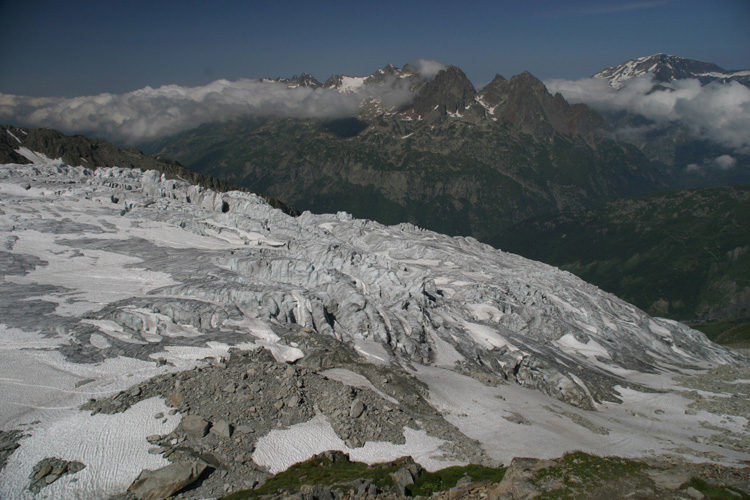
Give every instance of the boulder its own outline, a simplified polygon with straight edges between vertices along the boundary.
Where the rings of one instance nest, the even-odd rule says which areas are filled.
[[[140,500],[159,500],[167,498],[173,495],[196,481],[207,468],[207,464],[201,461],[194,460],[174,463],[163,468],[152,471],[144,470],[127,490],[132,493]]]
[[[187,434],[191,437],[203,437],[207,434],[209,427],[209,423],[204,419],[197,415],[187,415],[182,422],[182,427],[186,434]]]
[[[352,404],[350,408],[350,418],[359,418],[363,413],[365,409],[365,405],[360,399],[356,399]]]
[[[336,496],[329,488],[322,486],[314,485],[304,485],[300,487],[300,495],[303,500],[335,500]]]
[[[171,393],[166,399],[166,404],[171,407],[175,408],[179,407],[182,403],[184,399],[183,395],[180,393]]]
[[[211,433],[221,438],[226,439],[230,439],[232,435],[234,429],[230,424],[223,420],[219,420],[213,424],[210,430]]]

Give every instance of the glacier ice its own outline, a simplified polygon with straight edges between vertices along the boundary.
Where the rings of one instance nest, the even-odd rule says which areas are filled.
[[[307,212],[295,218],[272,208],[255,195],[236,192],[218,193],[163,176],[157,172],[112,168],[93,170],[52,162],[29,165],[0,166],[0,261],[8,271],[0,288],[6,298],[1,315],[6,326],[29,329],[34,325],[51,336],[63,331],[74,340],[60,349],[65,355],[88,363],[120,355],[148,359],[174,345],[204,345],[207,341],[248,342],[258,338],[256,325],[292,325],[354,345],[380,344],[391,362],[407,365],[452,362],[459,371],[512,381],[589,410],[602,401],[617,401],[616,386],[632,386],[627,373],[657,373],[680,367],[702,367],[712,364],[746,362],[738,354],[709,342],[702,334],[674,321],[654,318],[564,271],[498,250],[470,238],[445,236],[407,224],[386,226],[343,213],[318,215]],[[284,345],[284,339],[275,335],[275,344]]]

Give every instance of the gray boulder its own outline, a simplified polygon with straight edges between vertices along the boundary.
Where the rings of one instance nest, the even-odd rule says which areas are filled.
[[[213,424],[210,430],[211,433],[221,438],[226,439],[230,439],[232,435],[234,429],[230,424],[223,420],[219,420]]]
[[[171,496],[193,483],[201,476],[208,466],[204,462],[195,460],[175,463],[154,471],[144,470],[127,490],[132,493],[140,500],[161,500]]]
[[[365,409],[365,405],[360,399],[356,399],[352,404],[350,408],[350,418],[359,418],[363,413]]]
[[[182,427],[186,434],[192,437],[203,437],[207,434],[209,427],[209,423],[201,417],[197,415],[187,415],[182,422]]]

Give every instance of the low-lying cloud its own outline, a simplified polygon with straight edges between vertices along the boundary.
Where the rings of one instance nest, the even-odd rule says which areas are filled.
[[[704,174],[704,173],[717,170],[722,171],[727,171],[733,169],[738,163],[734,157],[725,154],[717,157],[704,160],[702,164],[694,163],[688,164],[686,168],[687,172]]]
[[[40,98],[0,94],[0,122],[22,126],[55,128],[67,133],[94,133],[107,138],[131,144],[176,133],[196,127],[202,123],[220,121],[248,115],[306,118],[338,118],[356,115],[362,99],[374,97],[377,90],[373,88],[364,93],[345,94],[332,89],[301,87],[290,88],[284,83],[245,79],[236,81],[218,80],[201,87],[163,86],[155,89],[148,87],[124,94],[104,94],[71,98]],[[383,97],[387,102],[408,98],[402,90],[383,89]]]
[[[642,77],[631,79],[619,90],[613,88],[605,80],[591,78],[574,81],[566,80],[546,80],[545,84],[551,93],[560,92],[569,102],[586,104],[600,112],[614,112],[623,111],[638,114],[650,120],[653,124],[639,128],[631,128],[614,131],[621,137],[634,136],[643,131],[656,129],[672,124],[678,124],[684,127],[697,138],[708,139],[742,153],[750,153],[750,89],[736,82],[724,83],[712,83],[702,86],[698,80],[679,80],[654,87],[653,76],[649,74]]]
[[[448,67],[446,65],[440,62],[433,60],[423,59],[419,59],[416,64],[417,71],[420,75],[427,80],[431,80],[441,71],[446,69]]]

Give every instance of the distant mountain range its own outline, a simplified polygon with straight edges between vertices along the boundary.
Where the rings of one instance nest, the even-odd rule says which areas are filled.
[[[614,134],[621,140],[635,144],[650,159],[666,165],[676,176],[681,187],[714,186],[744,184],[750,182],[750,157],[747,140],[727,140],[727,136],[733,137],[748,126],[746,117],[741,110],[748,105],[747,92],[729,88],[729,84],[739,84],[750,88],[750,70],[726,70],[715,64],[663,54],[657,54],[652,56],[635,58],[597,73],[592,78],[606,80],[615,89],[623,91],[629,81],[650,76],[651,88],[629,89],[621,100],[632,102],[632,93],[637,92],[650,109],[645,110],[648,117],[623,107],[613,110],[600,110]],[[715,159],[722,157],[739,168],[727,169],[715,164]],[[689,81],[699,81],[699,87],[687,87]],[[676,115],[685,115],[685,120],[676,119]],[[612,95],[611,100],[620,99]]]
[[[357,117],[329,120],[252,117],[226,122],[205,124],[193,130],[146,145],[147,152],[177,159],[196,171],[252,188],[303,209],[321,213],[340,210],[389,224],[405,221],[453,235],[464,234],[487,240],[509,225],[528,217],[565,208],[584,207],[618,197],[639,194],[669,187],[671,180],[633,145],[617,143],[598,134],[608,127],[603,117],[584,105],[570,105],[561,95],[550,95],[543,83],[527,72],[507,80],[499,75],[478,92],[460,69],[450,65],[428,80],[409,66],[400,69],[388,66],[366,77],[333,76],[324,84],[344,92],[372,93],[373,97],[364,101]],[[404,92],[412,94],[411,100],[387,106],[386,99]],[[305,74],[288,81],[288,85],[319,85]]]
[[[744,85],[750,87],[750,70],[728,71],[715,64],[660,53],[651,56],[632,59],[619,65],[607,68],[597,73],[592,77],[607,80],[614,88],[620,88],[630,79],[652,74],[655,82],[666,83],[677,80],[692,79],[697,79],[703,84],[714,82],[727,83],[731,81],[735,81]]]

